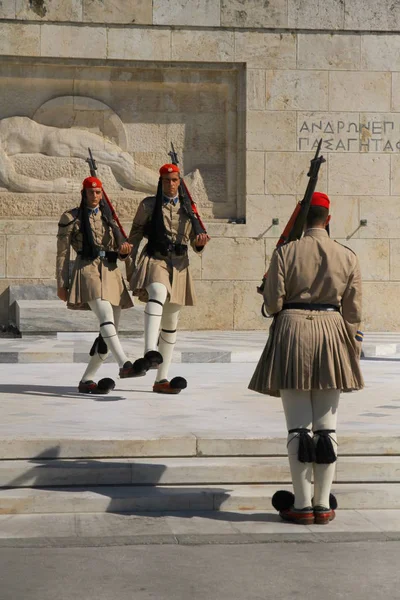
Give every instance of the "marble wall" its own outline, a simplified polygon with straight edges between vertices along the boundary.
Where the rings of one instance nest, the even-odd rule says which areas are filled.
[[[1,124],[15,116],[24,117],[46,126],[88,132],[116,145],[139,165],[155,173],[158,165],[166,160],[170,140],[174,141],[213,239],[203,257],[191,257],[200,304],[183,312],[182,326],[215,329],[255,329],[268,327],[260,314],[260,298],[255,291],[283,227],[306,186],[309,161],[320,138],[327,162],[322,166],[318,188],[330,195],[332,202],[332,236],[359,254],[364,282],[365,330],[392,331],[400,330],[400,310],[397,298],[400,287],[400,42],[400,5],[386,0],[272,0],[267,4],[258,0],[110,0],[13,0],[0,3],[0,159],[3,151],[17,173],[45,181],[65,177],[78,183],[86,174],[85,161],[75,150],[63,156],[16,152],[11,142],[6,146]],[[74,192],[14,190],[3,178],[0,164],[0,295],[14,281],[41,282],[54,279],[54,239],[58,215],[74,202]],[[105,163],[98,166],[126,227],[143,194]],[[5,303],[0,301],[0,323],[7,319]]]

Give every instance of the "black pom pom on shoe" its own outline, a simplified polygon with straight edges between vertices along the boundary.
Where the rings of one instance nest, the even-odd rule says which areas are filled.
[[[179,389],[181,390],[186,388],[187,386],[187,380],[182,377],[178,376],[173,378],[172,378],[170,382],[170,387],[174,389]]]
[[[115,386],[116,385],[114,380],[110,378],[104,378],[100,380],[99,381],[97,385],[97,393],[102,394],[107,394],[111,391],[114,390]]]
[[[285,490],[278,490],[273,496],[271,501],[274,508],[279,512],[291,508],[294,504],[295,497],[293,493]]]

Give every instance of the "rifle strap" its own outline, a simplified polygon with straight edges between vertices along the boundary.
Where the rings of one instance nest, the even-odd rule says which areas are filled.
[[[196,216],[201,226],[204,231],[204,233],[206,233],[206,229],[204,224],[198,212],[197,207],[193,200],[191,200],[191,205],[193,212]]]

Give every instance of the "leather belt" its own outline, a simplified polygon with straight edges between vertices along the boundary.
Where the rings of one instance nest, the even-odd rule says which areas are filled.
[[[183,244],[173,243],[172,242],[165,244],[155,244],[155,250],[161,254],[165,255],[168,253],[174,253],[178,256],[182,256],[188,253],[188,249],[187,245]]]
[[[112,263],[116,263],[118,258],[118,252],[101,250],[98,250],[98,257],[103,260],[105,259],[109,262]],[[77,255],[83,257],[81,258],[85,258],[82,251],[77,251]],[[88,260],[90,260],[89,257]]]
[[[299,303],[284,303],[282,310],[286,310],[295,309],[310,311],[335,311],[340,312],[340,307],[335,305],[327,304],[321,304]]]

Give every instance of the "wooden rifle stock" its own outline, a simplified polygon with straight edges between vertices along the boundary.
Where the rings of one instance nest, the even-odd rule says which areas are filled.
[[[117,225],[125,241],[127,241],[128,237],[125,232],[120,222],[115,210],[104,189],[102,187],[103,196],[109,207],[113,218]],[[97,177],[97,166],[93,156],[90,148],[88,148],[89,156],[86,160],[89,166],[90,172],[91,177]]]
[[[276,247],[301,238],[307,218],[313,194],[315,190],[318,178],[319,169],[322,163],[326,162],[323,156],[318,156],[321,148],[322,140],[320,138],[314,158],[310,161],[310,168],[307,175],[310,178],[302,201],[297,204],[277,243]],[[261,285],[257,287],[258,293],[262,294],[265,286],[265,283],[268,272],[266,272],[262,279]],[[264,316],[263,307],[261,308]]]

